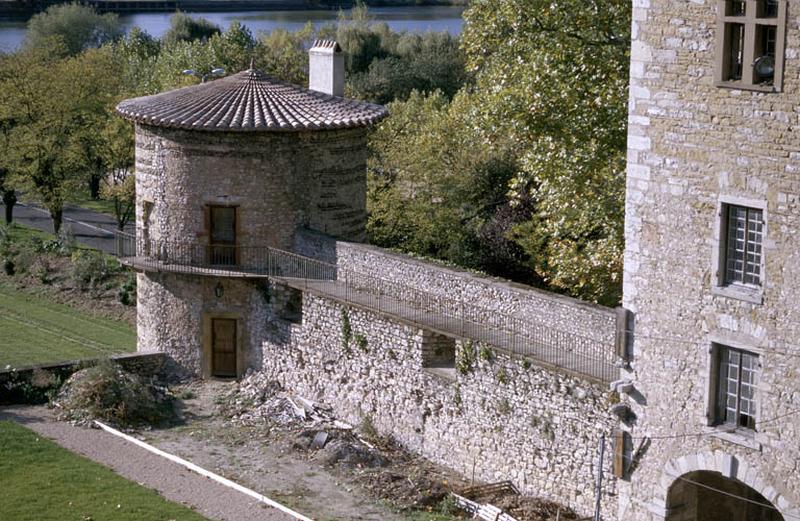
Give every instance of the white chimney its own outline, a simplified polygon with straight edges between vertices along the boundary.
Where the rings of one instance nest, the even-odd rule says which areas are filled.
[[[316,40],[309,51],[309,89],[330,95],[342,97],[344,93],[344,57],[341,48],[338,43],[332,40]]]

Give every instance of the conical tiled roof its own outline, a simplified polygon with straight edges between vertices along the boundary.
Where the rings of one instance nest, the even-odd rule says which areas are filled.
[[[154,95],[126,100],[117,105],[117,112],[127,119],[152,126],[212,131],[291,131],[350,128],[371,125],[389,115],[384,106],[332,96],[275,80],[258,70],[250,69],[224,78],[201,84]]]

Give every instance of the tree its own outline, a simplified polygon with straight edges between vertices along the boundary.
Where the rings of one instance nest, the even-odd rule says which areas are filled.
[[[465,13],[466,24],[462,38],[468,69],[475,77],[475,103],[471,108],[474,122],[489,143],[501,135],[522,151],[521,169],[511,185],[512,195],[520,201],[533,199],[537,207],[530,220],[516,226],[512,236],[528,254],[533,268],[551,288],[606,304],[617,304],[621,291],[624,207],[624,172],[626,140],[630,2],[626,0],[475,0]]]
[[[118,230],[124,230],[126,224],[131,220],[135,206],[135,181],[133,169],[134,165],[134,138],[133,127],[131,123],[118,117],[112,117],[108,122],[102,133],[102,138],[104,145],[102,157],[106,173],[103,180],[102,194],[105,199],[112,202]]]
[[[524,254],[506,235],[515,220],[530,217],[523,204],[512,208],[508,194],[509,182],[518,170],[512,151],[499,146],[489,147],[480,141],[481,137],[468,123],[464,109],[472,103],[467,94],[461,93],[451,104],[440,91],[427,96],[414,91],[406,102],[394,102],[389,107],[391,117],[382,124],[371,137],[368,182],[368,231],[371,242],[382,246],[399,248],[416,254],[444,259],[460,265],[536,284],[535,274],[527,267]]]
[[[5,210],[4,215],[6,224],[11,224],[13,220],[13,209],[17,201],[16,191],[12,185],[11,178],[11,172],[8,165],[10,153],[9,146],[9,134],[16,123],[11,117],[4,117],[0,116],[0,196]],[[0,104],[0,114],[9,108]]]
[[[162,43],[166,46],[171,46],[181,42],[206,41],[214,35],[221,32],[220,28],[206,19],[202,18],[193,18],[184,12],[178,11],[170,19],[170,27],[162,37]]]
[[[122,36],[124,32],[121,26],[117,15],[109,13],[100,15],[94,8],[74,3],[54,5],[50,7],[44,12],[33,16],[28,23],[25,45],[29,47],[48,46],[48,41],[53,38],[57,38],[61,40],[64,46],[61,52],[65,55],[76,55],[89,48],[97,48]]]
[[[33,192],[50,212],[55,233],[60,232],[64,199],[86,180],[86,172],[89,168],[82,147],[85,132],[97,132],[100,122],[106,117],[117,94],[119,76],[110,52],[105,49],[87,51],[78,56],[58,60],[64,45],[52,44],[47,47],[38,47],[18,53],[3,61],[0,70],[0,91],[4,92],[3,112],[18,122],[9,135],[10,160],[17,184]]]

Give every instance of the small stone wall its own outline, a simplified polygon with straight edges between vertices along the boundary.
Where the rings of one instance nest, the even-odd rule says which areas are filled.
[[[47,392],[67,379],[78,370],[96,364],[98,359],[68,361],[51,364],[43,364],[0,371],[0,404],[43,403],[47,402]],[[170,376],[171,369],[167,355],[163,353],[149,353],[145,354],[136,354],[116,355],[108,358],[117,363],[123,370],[143,376],[153,376],[165,379]]]
[[[409,449],[478,481],[512,480],[524,493],[556,500],[586,514],[593,512],[598,443],[601,432],[609,432],[616,425],[607,412],[613,398],[605,387],[569,375],[544,369],[524,359],[457,339],[454,369],[443,378],[441,370],[424,368],[428,349],[436,347],[435,337],[425,330],[361,308],[351,307],[304,292],[302,324],[289,323],[270,313],[263,347],[262,371],[298,394],[331,405],[342,419],[357,425],[368,416],[381,434],[390,435]],[[603,501],[604,519],[614,519],[616,482],[607,475]],[[610,469],[610,456],[604,465]]]

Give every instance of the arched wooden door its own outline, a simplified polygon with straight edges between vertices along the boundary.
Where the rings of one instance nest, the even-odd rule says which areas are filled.
[[[237,340],[236,319],[212,318],[211,375],[219,377],[237,377],[237,365],[236,352]]]

